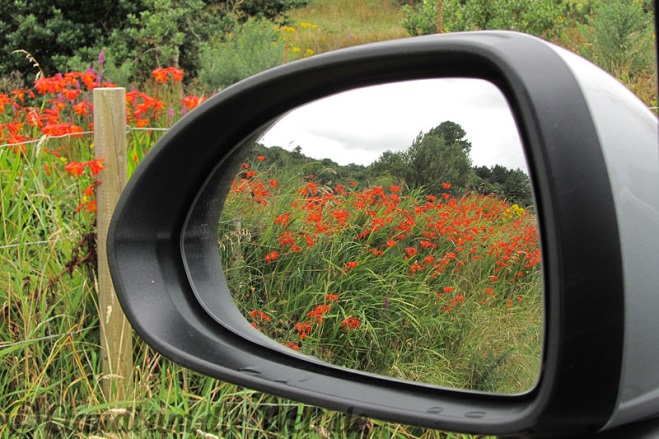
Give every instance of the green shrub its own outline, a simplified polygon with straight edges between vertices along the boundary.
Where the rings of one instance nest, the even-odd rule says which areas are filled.
[[[653,58],[653,32],[650,15],[645,12],[641,4],[622,0],[612,0],[605,2],[601,2],[594,5],[592,19],[592,29],[594,44],[590,46],[582,46],[581,53],[600,65],[604,69],[618,76],[638,75],[643,72],[652,70]],[[582,30],[587,31],[586,26]]]
[[[492,29],[514,30],[541,36],[551,37],[557,35],[563,27],[565,5],[555,0],[538,0],[531,2],[524,0],[499,0],[495,2],[488,0],[443,0],[442,7],[444,32]],[[437,1],[424,0],[413,7],[408,5],[404,6],[404,17],[402,25],[411,35],[419,35],[435,33],[437,20]]]
[[[280,38],[279,33],[272,23],[260,20],[249,20],[233,34],[228,34],[226,40],[214,42],[202,45],[199,57],[199,79],[201,87],[209,93],[228,86],[242,79],[282,63],[284,59],[284,45]]]
[[[404,16],[403,20],[401,24],[409,34],[414,36],[432,34],[437,32],[437,1],[433,0],[424,0],[421,2],[417,2],[414,6],[408,5],[403,6]],[[467,30],[463,18],[463,12],[464,6],[457,0],[444,0],[442,4],[443,22],[444,32],[450,32]]]

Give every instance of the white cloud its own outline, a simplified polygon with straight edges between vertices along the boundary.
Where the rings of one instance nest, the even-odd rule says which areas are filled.
[[[460,78],[448,78],[400,82],[352,90],[310,103],[291,112],[275,124],[261,141],[268,146],[279,146],[289,149],[300,146],[304,154],[318,158],[330,158],[340,164],[358,163],[366,165],[377,159],[385,150],[402,150],[408,148],[416,136],[448,120],[461,124],[466,133],[466,137],[472,144],[471,158],[474,164],[490,166],[498,163],[510,168],[526,168],[522,147],[512,114],[504,97],[494,85],[483,80]]]

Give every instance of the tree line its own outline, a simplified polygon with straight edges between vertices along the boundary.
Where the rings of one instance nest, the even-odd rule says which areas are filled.
[[[354,164],[341,165],[328,158],[318,160],[303,154],[300,145],[290,151],[277,146],[267,148],[259,143],[254,146],[254,153],[265,156],[269,162],[274,162],[305,175],[313,175],[314,181],[331,187],[339,183],[348,185],[352,181],[369,185],[373,184],[382,186],[395,185],[412,189],[422,189],[429,194],[449,193],[454,196],[461,196],[469,192],[475,192],[486,195],[493,194],[512,203],[527,206],[534,204],[529,176],[521,169],[510,169],[499,164],[491,166],[474,166],[470,157],[471,144],[466,138],[466,133],[460,125],[451,121],[445,121],[426,132],[419,133],[407,149],[399,151],[384,151],[376,161],[367,166]],[[451,184],[449,189],[444,183]]]

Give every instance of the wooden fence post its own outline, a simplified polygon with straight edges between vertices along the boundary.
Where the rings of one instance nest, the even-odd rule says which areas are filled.
[[[133,363],[132,354],[132,330],[118,302],[109,271],[106,253],[106,244],[109,222],[122,190],[126,183],[127,164],[126,135],[126,93],[124,88],[96,88],[93,92],[94,114],[94,135],[95,155],[97,159],[102,159],[104,168],[98,175],[100,184],[97,188],[97,210],[98,296],[101,335],[102,387],[104,396],[108,402],[125,400],[128,388],[132,380]]]

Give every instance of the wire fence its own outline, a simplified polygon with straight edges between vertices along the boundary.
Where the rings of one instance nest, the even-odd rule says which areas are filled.
[[[22,340],[17,341],[9,343],[4,343],[0,342],[0,351],[13,347],[28,344],[54,339],[75,335],[91,330],[98,329],[100,325],[94,325],[89,327],[73,331],[45,336],[32,339]]]
[[[8,249],[13,248],[19,247],[23,247],[35,245],[39,245],[52,244],[64,241],[71,241],[75,239],[79,239],[81,236],[71,236],[50,240],[45,240],[29,242],[19,243],[12,244],[0,245],[0,250]]]
[[[38,139],[35,139],[21,142],[0,144],[0,148],[5,148],[14,147],[33,144],[38,144],[45,141],[52,139],[58,139],[72,137],[77,137],[85,135],[93,134],[95,131],[83,131],[81,132],[76,132],[70,133],[54,136],[48,135],[44,135]],[[134,127],[127,125],[126,128],[126,135],[131,131],[142,131],[165,132],[170,130],[170,128],[146,127]]]

